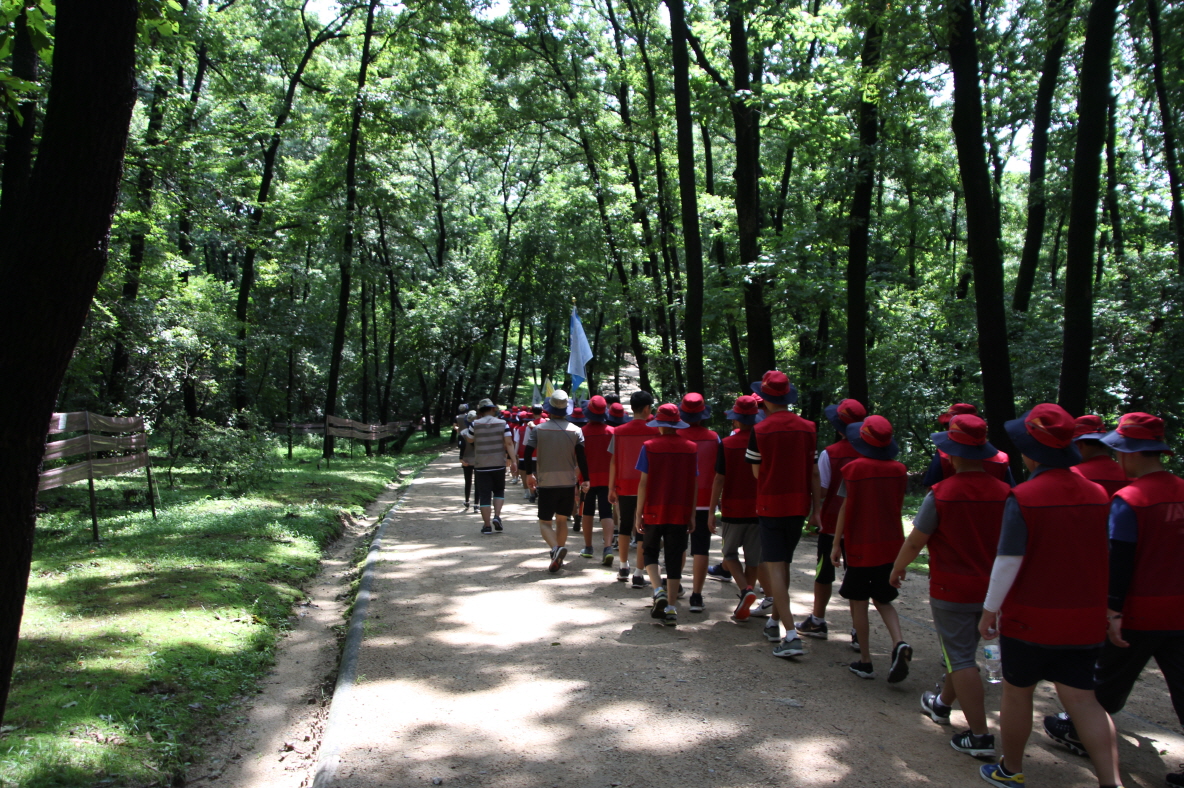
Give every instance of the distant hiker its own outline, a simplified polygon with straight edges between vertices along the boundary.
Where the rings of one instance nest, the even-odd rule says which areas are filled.
[[[572,510],[569,515],[571,524],[571,530],[576,533],[582,533],[582,514],[584,494],[581,489],[577,489]],[[583,426],[588,422],[581,407],[574,407],[567,417],[568,421],[582,430]],[[589,543],[579,555],[584,558],[591,558],[593,554]],[[588,481],[585,477],[578,481]],[[587,456],[585,446],[585,457]]]
[[[748,619],[757,596],[754,590],[761,560],[759,520],[757,514],[757,481],[745,459],[752,427],[755,423],[758,407],[755,398],[746,395],[737,398],[725,417],[732,421],[735,431],[719,444],[714,470],[714,478],[709,507],[709,526],[714,526],[716,507],[720,509],[724,564],[739,589],[740,600],[732,614],[740,622]],[[740,563],[740,549],[744,550],[744,565]]]
[[[476,495],[483,522],[481,533],[486,536],[503,530],[500,514],[504,503],[505,479],[505,464],[508,457],[516,473],[517,466],[516,451],[513,445],[509,425],[498,416],[497,408],[492,401],[486,398],[479,401],[477,413],[478,417],[471,426],[470,434],[464,439],[473,444],[475,452],[474,464],[475,468]]]
[[[846,567],[839,594],[848,600],[860,650],[860,660],[850,664],[849,670],[862,678],[874,679],[874,671],[870,655],[869,600],[874,604],[888,630],[893,646],[888,682],[896,683],[907,677],[913,648],[904,641],[897,612],[892,604],[899,591],[889,582],[893,564],[904,542],[901,515],[907,484],[907,467],[893,459],[899,451],[890,422],[882,416],[872,415],[847,427],[848,440],[862,456],[846,464],[841,471],[842,482],[838,494],[844,499],[840,509],[831,556],[834,566],[844,562]]]
[[[657,428],[648,426],[654,398],[649,392],[636,391],[629,397],[633,419],[615,428],[608,451],[613,455],[609,468],[609,501],[618,505],[618,558],[620,562],[617,580],[623,582],[629,579],[630,567],[630,543],[636,518],[637,492],[641,473],[635,468],[643,443],[658,434]],[[641,541],[637,540],[636,563],[632,580],[632,588],[645,589],[646,581],[642,573],[644,565]]]
[[[550,563],[547,571],[554,573],[561,568],[566,555],[567,521],[574,505],[578,473],[588,480],[589,474],[583,444],[583,434],[578,427],[567,420],[568,397],[565,391],[556,389],[545,402],[544,406],[551,419],[532,427],[527,438],[526,459],[531,471],[526,480],[531,490],[537,492],[540,533],[550,549]],[[590,484],[586,481],[579,485],[586,492]]]
[[[995,740],[988,730],[983,683],[976,660],[980,638],[978,628],[1003,519],[1004,508],[1011,491],[1007,483],[984,472],[983,462],[996,455],[997,449],[987,442],[987,424],[975,415],[956,415],[949,421],[948,430],[931,435],[934,444],[949,457],[956,471],[955,475],[934,485],[926,496],[913,522],[914,528],[899,553],[892,569],[891,584],[899,589],[909,566],[927,545],[929,556],[929,587],[931,611],[947,675],[934,691],[923,692],[920,706],[933,721],[948,726],[953,705],[959,703],[970,730],[954,734],[950,745],[956,750],[979,758],[995,754]]]
[[[921,483],[925,486],[931,486],[941,480],[952,476],[955,471],[947,456],[939,449],[934,455]],[[1006,482],[1014,488],[1015,482],[1010,469],[1010,458],[1005,452],[999,451],[996,456],[984,461],[984,471]],[[938,425],[944,429],[955,415],[978,415],[977,408],[971,403],[954,403],[938,417]]]
[[[812,614],[796,624],[798,634],[820,639],[828,639],[828,625],[826,621],[826,610],[831,598],[836,577],[835,566],[830,559],[839,512],[844,499],[837,495],[842,481],[841,471],[845,465],[862,456],[847,439],[846,430],[850,424],[863,421],[867,416],[866,408],[857,400],[849,398],[825,408],[824,413],[827,420],[836,431],[838,439],[820,452],[815,473],[815,480],[818,485],[815,498],[822,502],[814,512],[810,522],[818,529],[817,544],[817,560],[813,592],[814,597]],[[857,649],[857,637],[852,629],[853,647]]]
[[[671,627],[677,623],[677,602],[689,535],[695,530],[697,491],[696,479],[698,462],[696,443],[682,437],[677,431],[685,431],[689,425],[680,419],[679,408],[673,404],[663,404],[649,425],[657,428],[660,434],[644,442],[635,466],[639,473],[634,529],[643,542],[645,568],[654,589],[651,616]],[[663,587],[659,561],[664,556],[668,583]]]
[[[456,437],[459,449],[459,456],[464,476],[464,510],[469,511],[473,480],[475,453],[474,444],[465,437],[471,438],[471,423],[477,419],[477,411],[469,411],[460,421],[462,426]],[[472,512],[476,513],[478,509],[475,505]]]
[[[690,551],[692,558],[692,591],[689,601],[689,610],[693,613],[702,612],[705,608],[702,592],[708,568],[711,539],[715,529],[709,517],[716,462],[719,454],[720,439],[717,433],[702,425],[710,418],[711,410],[700,393],[685,394],[678,406],[681,421],[689,425],[679,433],[679,437],[695,443],[697,454],[697,471],[696,526],[690,536]]]
[[[1109,431],[1101,418],[1095,415],[1085,415],[1075,419],[1074,443],[1082,455],[1083,461],[1071,468],[1072,472],[1102,486],[1108,495],[1112,495],[1130,483],[1120,464],[1111,456],[1110,448],[1103,440]]]
[[[606,424],[608,407],[604,397],[596,395],[587,402],[583,410],[587,423],[582,427],[585,454],[588,466],[590,487],[584,498],[582,517],[584,548],[583,557],[593,557],[592,532],[595,515],[599,515],[603,538],[601,562],[603,566],[612,567],[614,559],[612,541],[616,529],[612,506],[608,499],[609,468],[612,458],[608,448],[613,436],[614,428]]]
[[[1119,466],[1131,481],[1112,496],[1109,512],[1109,539],[1108,639],[1096,664],[1094,675],[1097,701],[1111,716],[1121,711],[1147,663],[1154,657],[1168,687],[1177,718],[1184,725],[1184,577],[1178,561],[1184,553],[1184,480],[1163,469],[1162,456],[1173,451],[1164,441],[1164,420],[1147,413],[1135,412],[1122,415],[1115,430],[1100,439],[1117,453]],[[1045,717],[1044,728],[1050,736],[1079,754],[1086,754],[1074,724],[1067,715]],[[1168,786],[1184,786],[1184,772],[1179,771],[1165,775]]]
[[[1040,680],[1052,681],[1076,728],[1075,734],[1092,759],[1100,785],[1120,786],[1116,737],[1113,721],[1099,703],[1094,690],[1094,667],[1107,636],[1108,519],[1109,501],[1103,488],[1068,470],[1082,459],[1073,442],[1076,422],[1061,406],[1045,402],[1004,426],[1022,455],[1030,479],[1015,487],[1005,505],[1001,536],[980,623],[980,634],[987,639],[1000,638],[1003,690],[1000,718],[1002,759],[979,770],[983,780],[1000,785],[1023,784],[1023,757],[1032,724],[1034,690]]]
[[[452,423],[453,433],[453,438],[459,440],[459,436],[462,431],[468,427],[468,420],[465,418],[471,409],[467,404],[462,403],[458,407],[457,413]]]
[[[765,373],[761,381],[750,384],[753,391],[761,397],[768,415],[753,427],[746,455],[757,481],[757,509],[761,532],[761,555],[774,601],[774,612],[765,628],[766,638],[780,641],[773,651],[775,656],[792,657],[804,654],[801,639],[796,635],[789,599],[789,565],[801,536],[805,520],[815,504],[812,478],[816,440],[816,425],[789,411],[789,405],[797,402],[797,391],[785,374],[775,369]],[[778,621],[785,624],[785,637],[781,640]]]

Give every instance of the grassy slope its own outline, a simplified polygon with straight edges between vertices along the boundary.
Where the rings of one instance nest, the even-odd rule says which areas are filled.
[[[0,740],[0,785],[67,786],[168,784],[190,759],[200,730],[223,717],[239,698],[254,692],[256,679],[270,666],[277,637],[287,628],[292,605],[302,599],[301,584],[315,575],[322,548],[340,532],[342,509],[358,514],[402,470],[417,470],[436,454],[420,440],[399,457],[334,459],[331,470],[316,467],[316,450],[298,447],[294,461],[284,459],[274,479],[242,498],[206,486],[199,475],[183,468],[174,473],[178,489],[161,491],[163,505],[155,522],[144,504],[126,505],[123,491],[144,488],[142,473],[99,482],[101,547],[91,543],[85,483],[43,495],[51,511],[40,517],[13,689]]]

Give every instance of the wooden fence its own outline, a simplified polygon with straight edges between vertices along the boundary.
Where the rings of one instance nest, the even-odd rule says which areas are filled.
[[[351,440],[351,455],[354,441],[380,441],[390,439],[396,439],[399,450],[408,438],[408,431],[414,427],[413,422],[390,422],[383,424],[369,424],[333,416],[327,416],[325,422],[315,423],[292,423],[276,422],[271,425],[275,432],[289,435],[289,445],[294,434],[327,434],[332,437],[346,438]]]
[[[146,434],[142,417],[112,417],[83,412],[53,413],[48,428],[49,435],[77,432],[84,433],[75,437],[47,443],[42,460],[58,460],[85,454],[85,460],[42,471],[39,482],[39,492],[87,479],[88,483],[93,535],[95,541],[99,541],[94,479],[126,473],[142,468],[146,469],[149,501],[154,519],[156,518],[155,491],[147,448]],[[95,453],[119,453],[115,456],[96,458]]]

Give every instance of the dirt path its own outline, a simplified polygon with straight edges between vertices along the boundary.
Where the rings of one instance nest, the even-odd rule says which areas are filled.
[[[567,568],[551,576],[533,512],[515,485],[508,488],[504,535],[482,537],[477,515],[460,513],[462,479],[458,464],[446,455],[425,469],[388,528],[359,664],[359,683],[342,729],[346,742],[336,785],[342,788],[431,785],[549,788],[553,786],[895,786],[918,782],[936,785],[977,784],[976,761],[949,748],[951,729],[937,726],[919,712],[918,699],[942,671],[928,616],[924,578],[910,579],[900,604],[906,635],[917,649],[911,676],[900,685],[886,685],[886,633],[873,626],[873,656],[881,678],[865,682],[847,672],[849,616],[841,605],[830,609],[831,641],[807,641],[808,655],[796,662],[775,659],[760,633],[763,619],[739,625],[728,617],[734,602],[732,589],[707,581],[707,613],[692,615],[682,605],[677,630],[651,624],[642,593],[614,581],[614,573],[577,555],[583,536],[571,534]],[[1127,714],[1118,715],[1126,786],[1156,786],[1184,757],[1184,738],[1156,724],[1176,726],[1161,676],[1148,672],[1137,687]],[[295,787],[305,773],[284,770],[294,755],[272,736],[235,772],[227,771],[218,785]],[[1089,764],[1033,734],[1026,770],[1029,781],[1042,786],[1091,785]],[[803,541],[793,576],[795,612],[808,608],[815,542]],[[1038,715],[1059,710],[1048,689],[1038,690]],[[998,709],[998,690],[990,687],[987,707]]]

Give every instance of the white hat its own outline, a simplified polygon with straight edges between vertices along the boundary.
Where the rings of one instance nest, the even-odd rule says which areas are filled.
[[[566,416],[569,412],[571,405],[567,392],[560,390],[555,390],[545,404],[545,407],[552,416],[558,416],[562,417]]]

